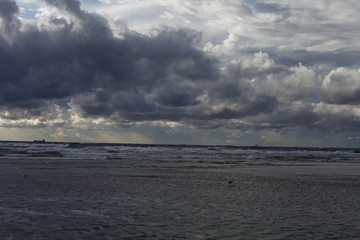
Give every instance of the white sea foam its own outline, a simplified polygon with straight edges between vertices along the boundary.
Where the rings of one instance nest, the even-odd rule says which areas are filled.
[[[173,160],[192,161],[197,161],[200,159],[204,161],[237,161],[245,160],[252,163],[259,161],[277,162],[286,161],[286,162],[293,161],[295,165],[300,162],[360,162],[360,154],[348,149],[337,150],[335,149],[305,149],[275,148],[247,148],[218,146],[214,147],[186,146],[166,146],[156,145],[152,146],[140,145],[122,145],[90,144],[65,144],[55,143],[51,144],[17,143],[0,143],[0,157],[3,159],[17,159],[33,157],[59,158],[71,160],[93,160],[126,159],[145,159],[149,162],[154,161],[165,161],[169,162]]]

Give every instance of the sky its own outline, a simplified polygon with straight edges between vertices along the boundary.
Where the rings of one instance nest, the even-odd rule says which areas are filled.
[[[16,0],[0,0],[0,140],[23,140],[44,139],[54,141],[141,143],[246,145],[334,147],[360,147],[360,1],[356,0],[189,0]]]

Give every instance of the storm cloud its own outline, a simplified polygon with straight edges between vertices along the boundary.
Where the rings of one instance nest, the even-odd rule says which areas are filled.
[[[101,14],[84,10],[79,0],[48,0],[40,1],[53,10],[39,20],[25,20],[21,18],[19,5],[14,0],[0,0],[1,33],[0,38],[0,91],[1,127],[37,127],[70,125],[84,128],[96,125],[126,127],[142,124],[178,124],[192,128],[209,129],[223,127],[229,129],[284,129],[300,127],[310,129],[358,131],[360,94],[359,49],[353,39],[359,33],[353,32],[353,22],[347,25],[348,34],[334,34],[334,30],[344,26],[343,16],[335,15],[331,18],[320,11],[318,6],[304,7],[290,1],[285,5],[280,1],[241,1],[233,4],[230,10],[223,1],[212,2],[198,1],[191,6],[176,8],[182,2],[162,3],[163,14],[170,19],[187,18],[194,22],[192,29],[186,24],[156,26],[148,31],[132,29],[125,23]],[[233,19],[225,18],[226,14],[232,14]],[[209,26],[209,30],[203,31],[202,26]],[[311,24],[315,18],[319,25]],[[345,8],[350,0],[340,6]]]
[[[32,107],[28,102],[38,102],[34,106],[46,104],[48,100],[77,99],[85,116],[108,115],[125,112],[144,112],[148,109],[162,111],[161,106],[178,107],[197,104],[197,98],[203,91],[199,84],[216,79],[217,75],[216,61],[194,46],[193,42],[199,37],[199,33],[185,29],[162,29],[149,36],[142,35],[135,32],[126,33],[120,38],[114,37],[106,19],[99,15],[82,11],[78,1],[45,1],[70,15],[70,22],[62,21],[56,18],[40,29],[33,26],[24,26],[24,30],[12,37],[11,42],[3,40],[1,46],[1,59],[3,70],[1,74],[1,99],[0,104],[7,107],[16,106]],[[8,16],[3,16],[4,24],[9,24]],[[3,38],[10,36],[3,34]]]

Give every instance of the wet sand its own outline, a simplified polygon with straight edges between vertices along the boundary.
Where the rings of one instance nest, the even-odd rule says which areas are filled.
[[[0,172],[1,190],[0,205],[0,239],[65,239],[299,239],[360,239],[360,178],[357,164],[340,164],[285,166],[258,166],[211,168],[156,166],[151,164],[140,166],[108,165],[104,163],[84,162],[72,164],[60,161],[45,165],[28,164],[2,165]],[[231,179],[235,183],[230,188],[226,182]]]

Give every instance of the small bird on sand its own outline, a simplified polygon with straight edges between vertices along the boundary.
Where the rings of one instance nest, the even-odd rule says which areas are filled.
[[[234,181],[232,180],[231,180],[227,181],[228,188],[229,187],[233,187],[234,185]]]

